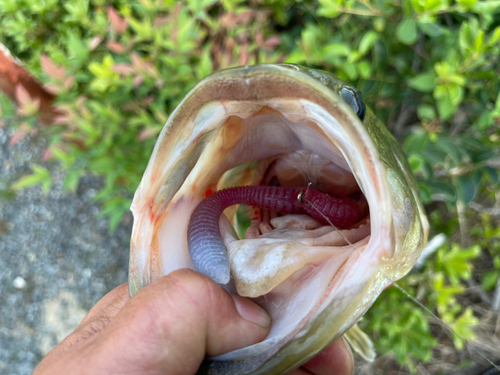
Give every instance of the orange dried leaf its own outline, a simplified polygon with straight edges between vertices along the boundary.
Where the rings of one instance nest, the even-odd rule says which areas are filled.
[[[126,48],[118,42],[110,41],[106,43],[107,48],[111,51],[118,54],[121,54],[126,52]]]
[[[68,117],[63,115],[64,116],[58,116],[53,120],[52,124],[55,125],[68,125],[69,123],[69,119]]]
[[[155,19],[154,24],[156,26],[160,26],[170,21],[170,17],[160,17]]]
[[[23,85],[17,84],[15,91],[15,96],[18,104],[17,113],[18,115],[28,117],[33,115],[37,113],[40,108],[40,102],[41,102],[40,98],[35,98],[33,99],[29,93]]]
[[[150,127],[146,128],[139,133],[138,138],[139,141],[144,141],[151,138],[155,137],[160,133],[161,129],[161,127],[159,126],[157,127]]]
[[[128,22],[121,17],[119,15],[116,10],[112,7],[108,7],[108,17],[111,24],[115,32],[119,34],[123,34],[126,30],[128,26]]]
[[[131,58],[133,67],[138,71],[145,69],[146,65],[142,60],[137,53],[133,52],[132,51]]]
[[[16,87],[15,91],[16,101],[21,105],[25,103],[32,102],[32,99],[29,93],[23,85],[19,84]]]
[[[20,124],[18,128],[12,136],[9,142],[9,146],[13,146],[18,143],[25,138],[28,133],[30,132],[31,128],[26,122],[24,122]]]
[[[136,88],[142,84],[144,80],[144,77],[142,76],[138,76],[134,77],[133,84],[134,82],[134,88]]]
[[[64,87],[69,91],[72,87],[75,80],[75,76],[73,75],[74,76],[70,76],[65,80],[64,85]]]
[[[42,161],[45,162],[52,159],[53,157],[53,153],[51,149],[49,148],[47,148],[44,152],[42,156]]]
[[[45,89],[50,93],[56,95],[60,94],[62,91],[62,87],[58,84],[49,84],[45,86]]]
[[[134,71],[133,67],[130,65],[122,63],[117,63],[119,64],[115,64],[112,68],[113,71],[119,74],[125,75],[129,75],[133,73]]]
[[[62,65],[62,67],[58,67],[47,55],[43,54],[42,53],[41,60],[41,64],[44,71],[48,76],[54,79],[63,80],[64,80],[66,74],[65,69]]]
[[[271,47],[271,48],[276,46],[280,44],[280,40],[279,36],[270,36],[265,42],[265,46],[267,47]]]
[[[20,129],[18,129],[12,136],[9,142],[9,146],[13,146],[20,142],[21,140],[25,138],[25,137],[28,133]]]
[[[99,45],[102,42],[103,38],[99,36],[96,36],[92,38],[89,44],[89,50],[92,51],[96,49]]]

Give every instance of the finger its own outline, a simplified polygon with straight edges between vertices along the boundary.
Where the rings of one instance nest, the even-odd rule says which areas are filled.
[[[77,343],[82,344],[82,341],[92,339],[109,324],[112,319],[114,318],[130,298],[128,290],[128,284],[122,284],[111,291],[98,301],[85,317],[74,332],[61,342],[59,350],[67,350]]]
[[[134,370],[140,373],[146,371],[150,374],[184,374],[195,373],[205,356],[215,356],[256,343],[264,339],[270,327],[271,319],[262,309],[252,302],[242,298],[231,296],[213,281],[202,275],[193,271],[185,269],[176,271],[158,280],[144,288],[125,304],[123,308],[103,331],[99,338],[93,342],[96,358],[93,363],[99,368],[108,369],[113,372]]]
[[[100,317],[105,317],[111,320],[122,308],[125,304],[130,298],[128,287],[128,282],[117,287],[111,291],[99,300],[92,308],[84,319],[81,323],[81,326],[85,324],[90,320]]]
[[[305,369],[301,367],[301,368],[295,370],[288,375],[312,375],[312,373],[310,371],[306,370]]]
[[[57,366],[62,369],[66,365],[70,365],[71,361],[72,353],[79,351],[93,339],[95,339],[96,335],[104,329],[130,298],[128,292],[128,284],[122,284],[114,289],[103,297],[89,312],[74,332],[67,337],[48,354],[35,370],[34,374],[43,374],[51,366]]]
[[[332,374],[345,375],[351,375],[354,371],[354,362],[351,350],[346,340],[342,337],[314,358],[302,366],[302,368],[316,375],[328,375]]]

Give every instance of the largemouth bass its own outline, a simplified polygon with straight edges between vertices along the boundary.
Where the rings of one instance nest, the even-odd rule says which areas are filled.
[[[306,213],[279,214],[273,209],[251,209],[251,225],[242,229],[241,211],[234,206],[226,209],[219,220],[220,234],[227,252],[223,254],[230,264],[230,281],[222,286],[229,292],[252,298],[272,316],[272,329],[263,342],[213,358],[208,358],[203,371],[212,374],[282,374],[300,366],[340,337],[358,321],[386,287],[406,274],[417,260],[427,240],[428,225],[413,176],[398,143],[364,103],[356,89],[345,84],[332,74],[289,64],[249,66],[221,71],[206,78],[191,90],[170,116],[160,135],[131,207],[134,217],[130,256],[129,283],[131,295],[158,278],[180,268],[196,269],[189,252],[187,235],[190,218],[198,205],[212,193],[228,187],[259,185],[291,188],[309,185],[324,194],[348,196],[359,202],[367,202],[367,215],[362,215],[356,224],[344,229],[320,222]],[[245,239],[236,234],[246,229]]]

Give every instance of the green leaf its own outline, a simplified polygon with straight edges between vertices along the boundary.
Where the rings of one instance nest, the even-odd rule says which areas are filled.
[[[470,278],[473,267],[472,261],[481,254],[481,248],[479,245],[475,245],[468,248],[462,248],[456,244],[453,244],[450,249],[446,246],[438,250],[437,256],[438,264],[444,269],[452,284],[453,285],[459,285],[459,280],[466,280]]]
[[[448,89],[445,85],[439,84],[434,90],[433,95],[436,100],[438,105],[438,110],[440,117],[444,120],[450,118],[454,113],[458,105],[452,102]],[[456,102],[458,98],[454,97]]]
[[[14,183],[11,187],[13,190],[17,190],[28,187],[34,186],[41,183],[43,192],[46,194],[48,193],[52,184],[52,178],[49,171],[45,168],[36,164],[32,164],[31,167],[34,171],[34,174],[27,175],[22,177]]]
[[[406,155],[411,155],[412,153],[419,152],[423,151],[429,143],[429,136],[427,132],[418,131],[418,132],[409,134],[404,141],[403,145],[403,149]]]
[[[454,335],[453,338],[454,344],[457,350],[462,350],[465,344],[464,340],[466,341],[475,339],[476,336],[474,332],[470,327],[476,326],[480,321],[474,316],[471,308],[467,307],[460,317],[459,317],[450,325],[459,336]]]
[[[457,202],[456,201],[457,197],[457,193],[455,187],[452,185],[448,183],[440,181],[429,181],[429,188],[430,186],[432,192],[435,194],[442,196],[445,200],[451,203]]]
[[[362,61],[358,63],[357,63],[356,67],[361,77],[365,79],[369,79],[370,78],[372,73],[371,69],[371,65],[366,61]]]
[[[469,7],[473,5],[478,1],[476,0],[457,0],[457,3],[465,7]]]
[[[446,29],[436,23],[420,22],[418,22],[418,28],[425,34],[431,37],[438,37],[445,34],[446,30]]]
[[[496,169],[493,168],[489,166],[486,166],[482,168],[482,169],[490,182],[491,182],[492,185],[496,187],[498,185],[499,179],[499,175]]]
[[[477,121],[477,125],[476,125],[478,129],[479,130],[483,131],[488,129],[495,124],[495,121],[492,115],[493,111],[484,110],[482,114],[480,116]]]
[[[461,137],[460,140],[461,144],[465,146],[467,149],[475,151],[481,150],[483,149],[483,145],[482,142],[475,138],[467,137]]]
[[[424,204],[427,204],[431,202],[432,200],[432,195],[431,191],[427,185],[427,184],[424,183],[419,181],[418,185],[419,187],[419,192],[421,197]]]
[[[11,117],[15,115],[15,108],[12,100],[1,92],[0,93],[0,117],[5,118]]]
[[[487,292],[492,291],[495,287],[498,281],[500,272],[498,271],[491,271],[483,274],[481,284],[482,288]]]
[[[76,193],[79,181],[83,174],[83,171],[79,169],[75,169],[68,172],[66,176],[63,184],[63,188],[72,192],[72,193]]]
[[[358,50],[360,55],[360,56],[364,56],[373,46],[378,39],[379,39],[379,34],[374,31],[369,31],[365,34],[364,34],[360,42]]]
[[[476,186],[471,178],[466,176],[461,176],[457,178],[456,183],[457,190],[459,199],[465,203],[469,203],[475,198],[476,192]]]
[[[444,165],[447,155],[446,153],[440,150],[433,148],[428,148],[421,153],[424,158],[432,164],[439,164]]]
[[[88,48],[83,42],[79,36],[74,32],[70,32],[68,35],[68,54],[73,58],[75,58],[78,63],[81,64],[85,63],[88,59]]]
[[[476,188],[476,190],[479,189],[481,181],[483,177],[483,171],[480,169],[478,169],[473,172],[471,178]]]
[[[128,198],[122,197],[117,197],[110,199],[104,203],[103,209],[99,214],[99,216],[105,216],[109,217],[109,232],[112,233],[114,232],[122,220],[124,215],[129,209],[132,201]]]
[[[453,83],[450,83],[447,88],[450,100],[450,101],[455,107],[459,105],[461,102],[463,98],[464,90],[461,86]]]
[[[418,33],[416,23],[414,19],[403,19],[398,25],[396,31],[396,36],[398,40],[402,43],[407,45],[411,45],[415,43],[418,39]]]
[[[334,18],[341,14],[340,11],[342,7],[342,1],[340,0],[318,0],[321,5],[318,10],[317,14],[324,17],[330,18]]]
[[[472,154],[472,158],[473,162],[477,163],[488,160],[496,156],[497,155],[497,151],[492,149],[487,149],[485,150],[479,151]]]
[[[212,73],[213,69],[212,62],[210,54],[210,49],[208,48],[207,47],[201,55],[200,60],[197,71],[197,76],[199,80],[203,79],[211,73]]]
[[[436,146],[447,154],[453,161],[456,165],[460,164],[462,160],[462,155],[456,144],[451,141],[452,140],[440,138],[436,143]]]
[[[500,39],[500,26],[497,26],[494,30],[490,38],[489,38],[487,42],[487,46],[494,46]]]
[[[345,44],[341,43],[331,43],[329,44],[323,48],[323,52],[326,59],[332,59],[336,57],[341,57],[348,56],[351,52],[351,47]]]
[[[437,116],[435,109],[432,105],[426,104],[420,104],[417,109],[417,112],[418,116],[421,120],[425,120],[429,121],[435,119]]]
[[[425,73],[420,74],[412,78],[408,81],[408,85],[414,89],[423,92],[432,92],[436,86],[436,80],[437,76],[434,71],[430,71]]]
[[[412,154],[408,159],[408,161],[412,170],[413,173],[417,173],[422,168],[425,161],[422,159],[420,155]]]

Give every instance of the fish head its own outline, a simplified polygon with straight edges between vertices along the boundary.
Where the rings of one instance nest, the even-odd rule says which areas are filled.
[[[254,218],[244,238],[240,238],[241,217],[236,208],[228,208],[219,220],[221,235],[228,252],[232,281],[224,287],[229,292],[250,298],[261,305],[272,317],[272,327],[266,339],[259,343],[208,360],[204,370],[211,374],[280,374],[298,367],[341,336],[362,317],[385,287],[406,274],[412,267],[426,243],[428,226],[416,184],[405,157],[395,139],[364,104],[358,92],[331,74],[290,64],[249,66],[225,70],[207,77],[191,90],[171,115],[161,132],[131,207],[134,216],[129,269],[129,289],[132,296],[149,283],[180,268],[195,268],[188,252],[187,229],[192,212],[208,194],[227,187],[253,185],[305,186],[309,183],[327,193],[346,195],[358,194],[366,199],[369,214],[351,228],[342,230],[322,224],[305,215],[276,215]]]

